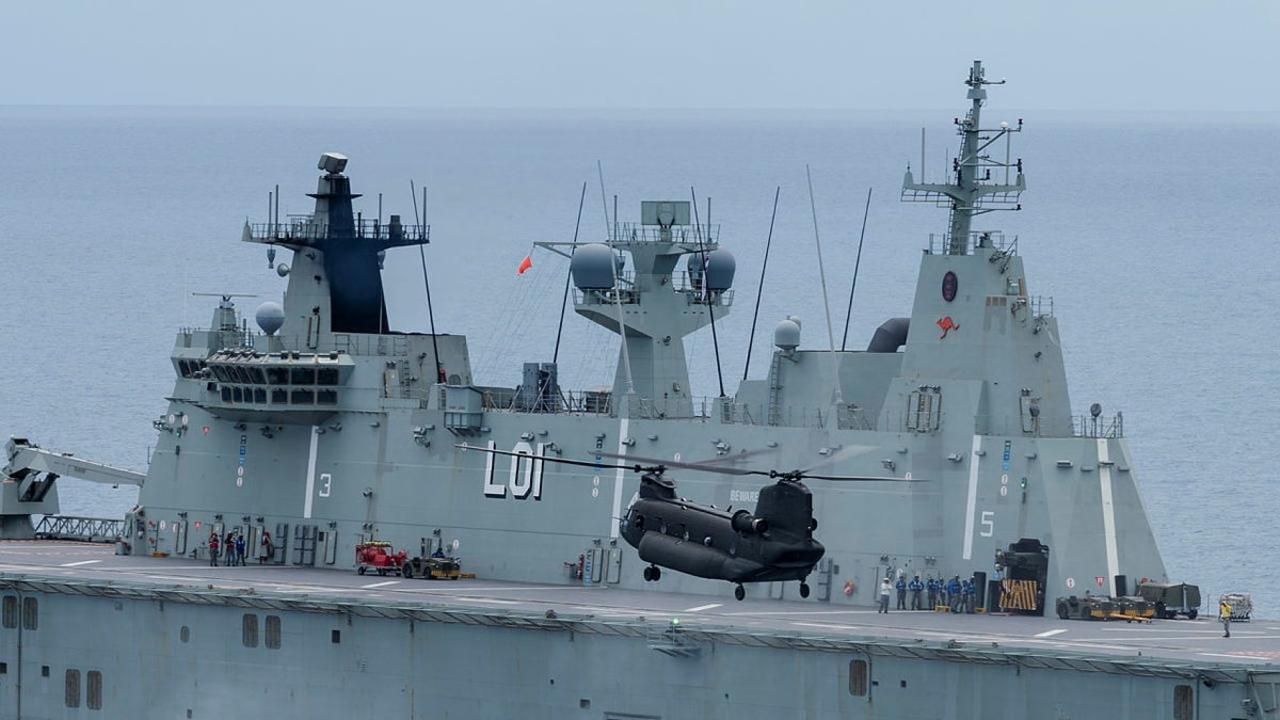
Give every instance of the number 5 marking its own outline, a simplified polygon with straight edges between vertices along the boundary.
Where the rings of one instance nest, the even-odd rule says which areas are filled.
[[[980,536],[985,537],[992,537],[994,532],[994,511],[982,511],[980,523],[982,525],[982,529],[980,532]]]

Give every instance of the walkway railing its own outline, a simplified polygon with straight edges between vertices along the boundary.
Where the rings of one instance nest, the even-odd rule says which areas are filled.
[[[113,543],[123,535],[124,523],[123,519],[112,519],[72,516],[46,515],[41,518],[35,529],[36,537],[40,539],[75,540],[90,542]]]

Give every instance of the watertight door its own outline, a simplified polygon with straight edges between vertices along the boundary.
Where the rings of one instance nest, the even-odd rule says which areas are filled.
[[[589,550],[591,557],[591,572],[590,581],[593,583],[600,583],[604,574],[604,548],[600,547],[594,547]]]
[[[613,584],[619,583],[621,579],[621,572],[622,552],[621,548],[611,546],[608,550],[608,559],[606,567],[606,582]]]
[[[336,529],[330,528],[324,532],[325,537],[324,544],[324,564],[332,565],[336,563],[337,537]]]
[[[815,598],[820,601],[829,601],[831,596],[831,587],[833,568],[833,561],[829,558],[825,558],[821,560],[816,568],[815,589]]]
[[[173,523],[174,545],[174,556],[180,556],[185,555],[187,548],[188,537],[186,520],[175,520]]]

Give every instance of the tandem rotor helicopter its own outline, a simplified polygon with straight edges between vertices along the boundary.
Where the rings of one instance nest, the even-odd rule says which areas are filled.
[[[699,463],[603,453],[599,456],[627,462],[610,465],[592,461],[545,457],[540,460],[595,469],[622,468],[642,475],[638,496],[618,521],[621,535],[649,565],[644,569],[645,581],[658,582],[663,568],[703,578],[735,583],[734,595],[739,602],[745,598],[744,583],[798,580],[801,598],[807,598],[811,592],[806,580],[826,550],[812,535],[817,528],[810,491],[803,479],[842,482],[914,482],[908,477],[816,474],[812,469],[785,471],[738,468],[714,463],[739,460],[755,453],[749,452]],[[675,481],[664,476],[668,468],[740,476],[762,476],[776,481],[760,490],[754,514],[743,508],[732,512],[677,497]],[[458,448],[514,457],[530,457],[526,454],[459,444]],[[815,468],[840,460],[840,453]]]

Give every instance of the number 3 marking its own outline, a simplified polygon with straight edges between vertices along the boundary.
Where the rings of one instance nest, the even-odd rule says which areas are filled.
[[[327,473],[322,473],[319,478],[322,484],[322,485],[318,492],[318,496],[326,498],[330,496],[331,486],[331,474]]]
[[[981,523],[983,529],[980,532],[980,536],[985,537],[992,537],[994,533],[994,511],[982,511],[980,525]]]

